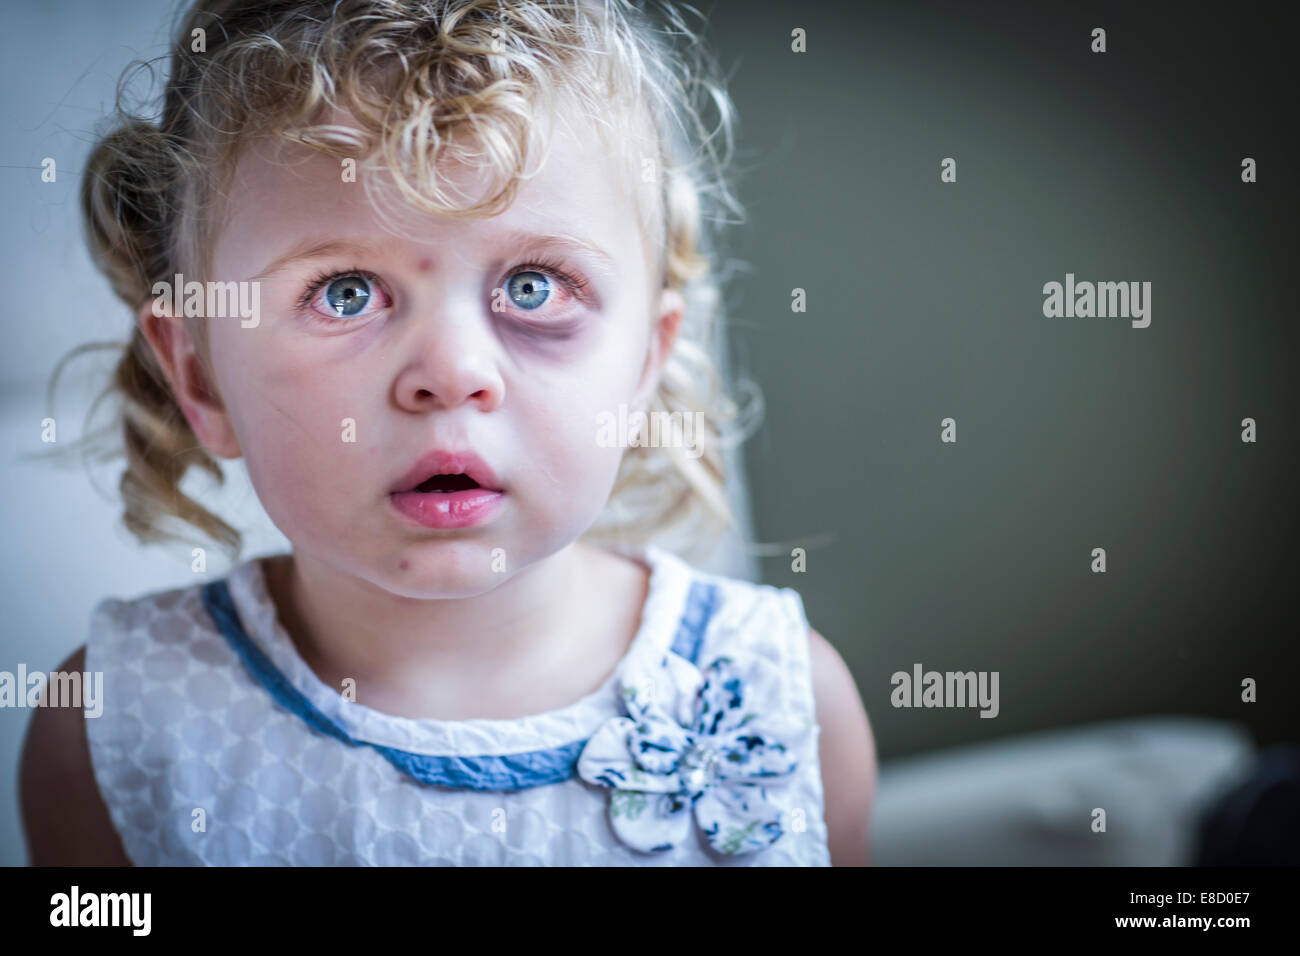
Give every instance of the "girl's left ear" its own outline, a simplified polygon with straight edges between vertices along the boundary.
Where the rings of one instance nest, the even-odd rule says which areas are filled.
[[[660,298],[659,314],[652,330],[646,361],[635,397],[635,407],[640,410],[647,410],[652,396],[658,388],[664,367],[676,341],[685,310],[685,298],[676,290],[665,287]]]

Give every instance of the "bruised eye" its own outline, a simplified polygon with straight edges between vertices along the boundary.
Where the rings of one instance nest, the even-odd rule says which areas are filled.
[[[340,317],[352,317],[358,315],[365,307],[372,297],[371,286],[369,280],[360,275],[352,275],[335,279],[325,288],[324,297],[326,307]]]
[[[506,291],[513,303],[522,309],[529,311],[538,309],[550,298],[551,288],[549,279],[543,274],[533,271],[522,271],[511,276],[506,285]]]

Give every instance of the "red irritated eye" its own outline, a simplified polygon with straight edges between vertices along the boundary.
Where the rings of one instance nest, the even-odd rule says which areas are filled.
[[[498,291],[524,331],[531,335],[552,338],[569,338],[582,327],[583,308],[597,308],[590,289],[590,282],[555,262],[535,260],[515,267]]]
[[[376,276],[364,270],[352,270],[345,272],[324,273],[312,280],[299,303],[301,309],[311,308],[313,312],[331,319],[346,320],[368,315],[390,304]]]

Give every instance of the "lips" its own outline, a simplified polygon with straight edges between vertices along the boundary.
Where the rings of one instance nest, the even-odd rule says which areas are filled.
[[[390,493],[418,492],[422,493],[455,492],[478,488],[500,492],[502,488],[496,475],[478,455],[471,451],[449,451],[438,449],[423,456],[397,481]]]

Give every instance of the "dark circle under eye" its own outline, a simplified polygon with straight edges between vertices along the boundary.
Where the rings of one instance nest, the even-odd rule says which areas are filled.
[[[516,305],[528,310],[534,310],[545,303],[550,293],[550,283],[546,276],[538,272],[525,270],[515,274],[507,281],[507,292]]]
[[[329,284],[325,292],[325,299],[328,307],[341,317],[349,317],[357,315],[365,306],[371,296],[368,280],[361,276],[347,276],[335,280]]]

